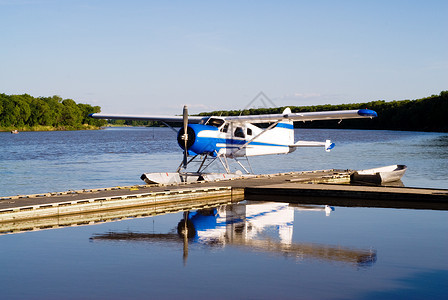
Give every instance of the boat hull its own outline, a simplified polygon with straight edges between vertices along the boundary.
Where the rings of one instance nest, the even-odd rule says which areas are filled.
[[[392,165],[389,166],[371,169],[356,171],[351,175],[351,182],[364,182],[378,184],[393,182],[400,180],[403,176],[406,171],[407,167],[404,165]]]

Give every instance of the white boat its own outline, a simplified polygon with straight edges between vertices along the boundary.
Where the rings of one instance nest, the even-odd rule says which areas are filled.
[[[408,166],[402,165],[391,165],[389,166],[381,167],[377,168],[355,171],[351,176],[351,182],[366,182],[378,184],[391,182],[400,180],[404,174]]]

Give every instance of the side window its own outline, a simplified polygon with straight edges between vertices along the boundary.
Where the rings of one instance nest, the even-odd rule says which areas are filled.
[[[248,128],[247,129],[247,135],[252,135],[252,129]]]
[[[227,133],[229,125],[229,123],[225,124],[223,128],[221,130],[222,132]]]
[[[234,132],[234,136],[237,137],[245,138],[244,132],[242,128],[243,127],[237,127]]]

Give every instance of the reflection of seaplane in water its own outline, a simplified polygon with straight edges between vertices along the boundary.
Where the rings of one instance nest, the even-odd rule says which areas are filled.
[[[286,244],[292,244],[292,239],[294,215],[294,211],[323,211],[328,217],[335,208],[328,206],[296,205],[292,204],[271,202],[257,202],[244,203],[218,207],[219,208],[197,210],[188,214],[187,224],[193,229],[189,236],[196,238],[200,242],[219,244],[225,244],[228,240],[229,232],[238,232],[246,240],[252,240],[257,239],[257,236],[267,231],[272,232],[277,232],[281,243]],[[179,230],[183,228],[184,220],[179,223]],[[230,236],[235,237],[235,233]]]
[[[314,206],[298,205],[292,206],[286,203],[266,202],[250,202],[246,201],[238,204],[226,205],[215,208],[205,209],[184,213],[184,217],[177,225],[177,234],[172,233],[162,234],[138,233],[129,232],[121,233],[110,232],[106,234],[100,234],[93,236],[91,240],[146,241],[150,242],[183,243],[184,259],[188,257],[188,243],[198,243],[204,245],[228,247],[233,246],[243,247],[253,251],[276,253],[291,257],[298,260],[307,259],[314,259],[343,262],[359,266],[368,266],[376,262],[376,252],[371,250],[362,250],[336,246],[308,243],[293,243],[293,234],[294,211],[320,211],[325,212],[327,216],[334,208],[327,206]]]
[[[241,176],[242,172],[232,173],[227,159],[233,159],[246,174],[250,174],[250,166],[244,166],[239,160],[245,158],[248,164],[247,157],[252,156],[275,154],[285,154],[295,151],[297,147],[322,147],[328,152],[335,146],[329,139],[324,142],[306,141],[294,141],[293,122],[321,120],[337,120],[359,118],[372,118],[377,116],[376,112],[368,109],[293,113],[288,107],[280,114],[248,115],[238,116],[210,116],[206,117],[198,116],[188,116],[188,110],[184,105],[183,116],[131,115],[123,115],[96,113],[89,115],[93,118],[107,119],[146,120],[159,121],[172,128],[168,123],[183,123],[182,127],[177,133],[177,140],[179,145],[184,151],[184,157],[176,173],[144,173],[141,178],[148,183],[167,183],[185,181],[224,179],[237,176]],[[217,158],[225,169],[225,173],[206,173],[205,171]],[[187,166],[194,162],[198,163],[194,172],[187,172]],[[254,124],[269,124],[266,128],[261,128]]]

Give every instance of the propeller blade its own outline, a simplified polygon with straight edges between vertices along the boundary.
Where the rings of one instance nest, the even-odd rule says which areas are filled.
[[[188,152],[187,148],[188,138],[187,130],[188,126],[188,109],[186,105],[183,108],[183,124],[184,132],[183,136],[184,142],[184,151],[183,164],[183,168],[186,169],[187,167],[187,160]]]

